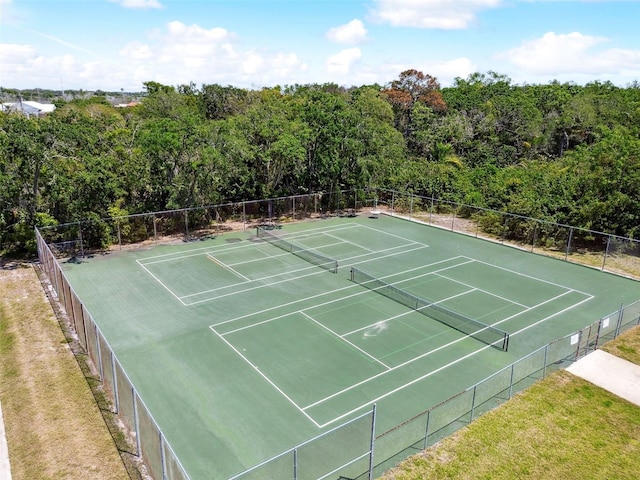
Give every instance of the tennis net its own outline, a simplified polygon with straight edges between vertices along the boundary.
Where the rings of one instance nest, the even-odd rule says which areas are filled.
[[[337,260],[308,249],[299,246],[285,240],[261,227],[257,227],[257,236],[262,239],[272,244],[305,260],[310,263],[330,271],[337,274],[338,264]]]
[[[435,304],[396,287],[366,273],[352,266],[351,273],[351,280],[423,314],[424,315],[485,343],[493,346],[504,351],[508,350],[509,334],[505,331],[501,330]]]

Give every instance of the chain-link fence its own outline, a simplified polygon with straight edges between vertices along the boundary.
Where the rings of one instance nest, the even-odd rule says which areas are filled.
[[[371,194],[376,204],[385,208],[388,213],[460,233],[516,246],[525,250],[596,268],[613,273],[640,278],[640,240],[615,235],[536,219],[504,212],[445,201],[398,191],[378,189]]]
[[[111,242],[111,247],[124,248],[128,245],[190,240],[232,229],[245,229],[256,223],[291,221],[316,216],[349,214],[371,208],[379,209],[474,236],[491,234],[493,240],[505,242],[517,239],[534,251],[542,247],[569,261],[586,251],[602,262],[599,268],[614,264],[613,270],[639,265],[640,247],[635,240],[535,220],[391,191],[363,191],[311,195],[238,203],[83,222],[36,231],[39,260],[52,285],[55,295],[68,316],[80,343],[91,360],[116,413],[135,441],[135,453],[143,459],[155,479],[186,480],[190,478],[89,312],[68,282],[57,259],[84,255]],[[237,479],[269,478],[290,479],[372,479],[410,455],[444,438],[553,371],[563,368],[640,322],[640,301],[617,310],[579,331],[561,338],[539,349],[464,391],[385,432],[375,433],[375,409],[233,477]]]

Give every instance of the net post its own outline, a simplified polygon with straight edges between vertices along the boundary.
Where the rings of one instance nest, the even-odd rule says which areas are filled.
[[[293,449],[293,480],[297,480],[298,476],[297,474],[298,468],[298,451],[297,447]]]

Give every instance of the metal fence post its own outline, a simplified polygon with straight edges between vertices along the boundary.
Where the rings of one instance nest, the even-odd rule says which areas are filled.
[[[617,324],[616,326],[614,338],[617,338],[620,334],[622,323],[624,311],[624,307],[623,304],[621,304],[618,315]]]
[[[431,410],[428,410],[427,412],[427,416],[425,432],[425,436],[424,445],[423,449],[426,449],[428,446],[429,427],[430,425],[430,416]]]
[[[434,200],[433,195],[431,198],[429,216],[429,224],[432,224],[432,216],[434,208]]]
[[[137,456],[142,457],[140,437],[140,433],[138,413],[137,400],[137,393],[133,385],[131,386],[133,407],[134,423],[134,429],[136,436],[136,442]]]
[[[376,412],[376,404],[374,404],[372,410],[372,415],[371,438],[370,442],[369,465],[369,474],[368,479],[371,480],[373,479],[374,455],[375,439]]]
[[[117,377],[115,359],[115,355],[111,349],[110,355],[112,371],[113,385],[113,392],[115,409],[115,413],[119,415],[119,399],[118,392]]]
[[[509,391],[509,397],[507,398],[511,399],[512,397],[513,388],[514,370],[515,364],[514,362],[511,366],[510,382]]]
[[[453,232],[455,227],[455,220],[458,207],[458,204],[453,204],[455,205],[452,217],[451,231]]]
[[[549,344],[545,345],[544,355],[543,374],[543,378],[546,378],[546,371],[548,359],[548,352]]]
[[[412,192],[410,199],[410,207],[409,218],[411,219],[413,215],[413,208],[414,196]]]
[[[161,431],[158,431],[159,439],[159,445],[161,464],[162,475],[162,479],[165,480],[167,479],[166,472],[166,460],[164,452],[164,442],[163,435]]]
[[[298,466],[298,457],[297,453],[298,451],[297,447],[293,449],[293,480],[297,480],[298,476],[297,474]]]
[[[473,389],[472,401],[470,413],[471,414],[470,418],[470,422],[472,422],[474,417],[475,405],[476,394],[477,388],[477,384]]]
[[[82,223],[78,222],[79,235],[80,247],[81,253],[81,257],[84,257],[84,252],[83,241],[81,224]]]
[[[607,243],[603,260],[603,262],[601,270],[604,271],[608,254],[611,240],[611,235],[608,235],[607,239]]]
[[[157,215],[153,214],[153,220],[154,238],[154,243],[157,244],[157,231],[156,216]]]
[[[95,325],[97,354],[98,365],[99,367],[100,381],[104,383],[104,370],[101,352],[100,339],[100,333],[98,329],[97,325],[93,324]]]
[[[184,210],[185,231],[185,242],[187,242],[189,241],[189,237],[188,218],[188,210]]]
[[[570,251],[572,238],[573,234],[573,227],[570,227],[569,235],[567,244],[566,248],[565,257],[565,262],[568,258],[568,255]]]
[[[120,251],[122,249],[121,232],[120,223],[119,219],[116,219],[117,230],[118,242],[119,247]]]

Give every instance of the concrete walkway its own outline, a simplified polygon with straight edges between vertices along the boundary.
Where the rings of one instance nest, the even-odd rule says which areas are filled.
[[[11,480],[11,473],[10,468],[8,447],[6,439],[5,431],[4,422],[2,414],[1,403],[0,406],[0,480]]]
[[[596,350],[573,364],[565,370],[611,392],[620,397],[640,406],[640,366],[610,354],[601,350]]]

